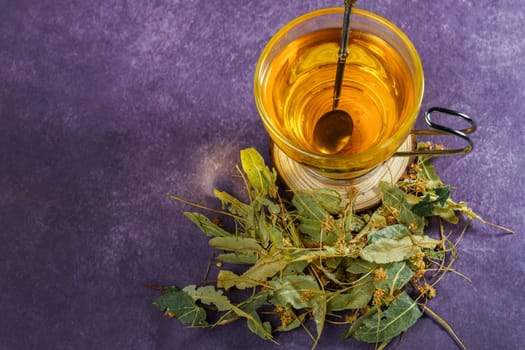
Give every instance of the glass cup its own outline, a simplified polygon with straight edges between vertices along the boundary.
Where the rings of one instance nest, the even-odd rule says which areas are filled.
[[[392,156],[409,137],[419,112],[424,88],[423,68],[416,49],[404,33],[389,21],[371,12],[354,8],[352,14],[349,54],[347,58],[339,108],[345,110],[352,116],[354,127],[349,143],[342,151],[336,154],[322,154],[312,144],[313,130],[318,119],[332,108],[332,96],[344,8],[330,8],[315,11],[296,18],[281,29],[273,36],[261,53],[255,72],[254,87],[255,100],[261,119],[275,146],[294,161],[313,170],[318,175],[333,179],[351,179],[364,175]]]

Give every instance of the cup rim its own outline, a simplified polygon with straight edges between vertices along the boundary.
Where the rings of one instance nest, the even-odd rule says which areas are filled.
[[[330,167],[330,161],[336,159],[340,162],[351,163],[361,159],[366,159],[388,148],[394,139],[400,138],[402,134],[407,134],[411,131],[419,113],[424,93],[424,73],[420,57],[414,45],[405,33],[393,23],[387,19],[377,14],[367,10],[356,8],[352,9],[352,16],[356,15],[369,18],[390,30],[395,36],[401,40],[413,62],[414,68],[413,76],[421,77],[419,89],[417,79],[415,89],[414,106],[407,116],[407,120],[384,141],[364,151],[355,154],[339,155],[322,154],[307,150],[298,146],[292,142],[279,131],[269,119],[263,102],[261,98],[260,87],[263,80],[260,78],[264,62],[277,41],[287,32],[299,24],[309,19],[326,15],[335,14],[344,12],[344,8],[340,7],[332,7],[330,8],[324,8],[312,11],[299,16],[288,22],[277,31],[270,39],[265,46],[259,57],[255,70],[254,79],[254,93],[257,109],[265,127],[269,129],[271,139],[275,136],[278,140],[277,144],[282,143],[304,158],[311,160],[311,164],[306,164],[313,166],[336,172],[344,172],[349,170],[338,167]],[[387,158],[391,156],[395,151],[394,149]]]

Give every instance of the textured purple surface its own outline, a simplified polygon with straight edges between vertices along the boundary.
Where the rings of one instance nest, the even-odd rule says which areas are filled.
[[[235,192],[242,186],[232,176],[240,149],[253,145],[264,153],[269,141],[259,120],[252,95],[252,78],[258,55],[271,35],[287,21],[310,10],[343,4],[336,0],[246,1],[235,5],[230,1],[131,0],[127,1],[0,1],[0,260],[0,349],[237,349],[278,349],[251,334],[242,322],[211,330],[190,330],[164,317],[150,304],[156,293],[142,287],[148,283],[184,285],[201,282],[211,253],[206,239],[180,214],[189,207],[166,199],[165,193],[172,192],[197,202],[209,202],[214,187]],[[479,125],[473,154],[440,160],[436,165],[444,180],[455,186],[454,197],[466,201],[488,220],[497,221],[518,231],[508,236],[490,227],[476,223],[460,244],[460,257],[455,268],[472,278],[472,284],[450,273],[439,286],[432,307],[451,324],[470,349],[522,349],[525,345],[525,314],[524,201],[525,27],[523,0],[362,1],[358,4],[390,19],[406,32],[420,52],[426,75],[426,90],[422,108],[438,105],[459,109],[475,117]],[[404,337],[398,349],[453,349],[456,345],[443,329],[428,318],[421,319]],[[372,346],[339,339],[344,328],[328,325],[318,349],[368,349]],[[307,349],[312,345],[302,330],[277,336],[282,349]]]

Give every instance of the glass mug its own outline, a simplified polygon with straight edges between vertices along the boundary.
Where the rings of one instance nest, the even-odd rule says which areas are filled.
[[[292,160],[312,170],[314,175],[334,179],[351,179],[362,176],[395,155],[415,155],[410,134],[431,134],[446,133],[458,136],[467,141],[470,145],[462,149],[439,151],[443,154],[465,153],[472,149],[472,143],[466,134],[474,131],[475,126],[470,117],[454,111],[438,108],[427,111],[424,119],[434,130],[413,131],[413,127],[419,113],[424,89],[424,74],[419,56],[414,46],[405,34],[391,22],[371,12],[356,8],[352,10],[351,34],[339,107],[351,115],[354,127],[350,140],[343,150],[336,154],[325,154],[316,149],[312,141],[314,127],[321,116],[332,109],[332,98],[344,8],[327,8],[308,13],[293,20],[278,31],[270,40],[260,55],[255,71],[254,86],[255,101],[262,121],[274,145]],[[468,129],[457,130],[433,123],[429,115],[435,111],[451,114],[472,124]]]

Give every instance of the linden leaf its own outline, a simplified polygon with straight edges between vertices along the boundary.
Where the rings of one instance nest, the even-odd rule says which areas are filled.
[[[209,305],[214,305],[218,311],[226,311],[231,310],[232,306],[229,300],[223,293],[221,290],[217,290],[212,286],[206,286],[197,288],[195,285],[190,285],[182,289],[182,290],[192,297],[195,301],[199,301],[204,304]]]
[[[272,304],[285,307],[289,304],[296,309],[308,308],[312,310],[312,315],[316,324],[317,332],[319,336],[322,331],[326,314],[326,297],[324,293],[319,287],[315,279],[309,275],[289,275],[282,279],[275,279],[269,282],[274,291],[269,299]]]
[[[271,333],[272,329],[271,330],[271,325],[268,321],[262,322],[257,312],[253,311],[248,314],[252,317],[247,319],[247,323],[248,327],[253,333],[257,335],[263,339],[272,339]]]
[[[421,201],[415,204],[411,207],[411,211],[420,216],[425,217],[435,215],[433,209],[438,205],[441,207],[443,207],[450,195],[450,186],[439,187],[434,189],[436,197],[435,199],[431,200],[431,196],[428,192]]]
[[[419,157],[418,163],[420,170],[417,174],[417,178],[425,181],[427,188],[431,189],[439,187],[443,185],[443,183],[437,174],[435,168],[430,161],[430,157],[426,157],[422,156],[424,157]]]
[[[315,198],[322,207],[331,214],[336,214],[340,211],[341,207],[342,198],[338,191],[333,189],[325,188],[318,188],[313,190],[312,189],[312,193]]]
[[[195,213],[185,212],[184,215],[191,221],[200,228],[200,229],[205,235],[215,237],[226,237],[231,236],[231,234],[212,222],[205,216],[199,213]]]
[[[242,167],[247,176],[250,185],[255,191],[256,195],[261,197],[268,196],[275,197],[277,193],[277,188],[275,184],[277,176],[275,170],[271,171],[266,165],[263,157],[253,148],[250,148],[241,150],[240,155]]]
[[[433,249],[437,247],[441,242],[440,240],[437,240],[430,237],[426,235],[412,235],[411,237],[414,244],[422,248],[429,249]]]
[[[231,253],[221,254],[216,257],[216,259],[222,262],[236,264],[247,264],[251,265],[255,264],[257,260],[257,256],[254,254],[250,252],[242,253],[244,252],[234,252],[236,253]]]
[[[390,210],[395,218],[401,223],[405,225],[413,232],[419,234],[423,234],[424,224],[424,218],[418,215],[411,210],[411,205],[407,202],[406,193],[397,187],[386,182],[380,182],[379,186],[383,197],[383,202]]]
[[[438,204],[443,207],[450,196],[450,186],[443,186],[438,188],[437,189],[436,187],[435,192],[438,197],[436,200],[437,204]]]
[[[435,204],[435,201],[430,200],[430,195],[426,194],[422,200],[411,207],[411,211],[417,215],[421,216],[422,217],[431,216],[433,213],[433,208]]]
[[[414,300],[411,299],[406,292],[402,292],[390,305],[386,310],[382,311],[377,308],[373,309],[358,319],[352,326],[346,334],[346,336],[351,335],[358,340],[370,343],[374,343],[387,342],[412,326],[422,314]]]
[[[275,331],[277,332],[281,332],[290,331],[295,329],[299,327],[303,324],[305,319],[307,315],[307,313],[305,312],[297,316],[292,310],[293,309],[289,308],[288,307],[287,312],[291,318],[292,316],[292,321],[286,325],[282,325],[276,328]]]
[[[216,190],[215,188],[214,193],[215,197],[221,201],[223,208],[226,207],[231,214],[242,216],[240,217],[246,218],[249,214],[251,210],[251,206],[247,204],[242,202],[238,199],[226,192]]]
[[[344,227],[346,231],[357,232],[361,231],[364,227],[365,227],[366,223],[364,219],[357,215],[346,215],[344,218],[343,223],[344,221]]]
[[[414,245],[411,238],[407,236],[397,239],[382,238],[364,247],[360,253],[360,257],[365,260],[379,264],[383,264],[405,260],[419,253],[421,250],[418,246]]]
[[[229,323],[230,322],[241,317],[246,318],[248,327],[253,333],[266,340],[273,339],[271,332],[271,326],[269,322],[262,322],[256,311],[267,302],[269,291],[264,291],[252,296],[236,306],[232,306],[233,313],[226,314],[226,316],[221,319],[221,324]]]
[[[286,263],[279,254],[274,256],[267,256],[257,260],[256,264],[247,270],[240,276],[230,271],[224,270],[220,270],[218,277],[218,286],[226,289],[227,290],[234,286],[238,289],[244,289],[254,287],[266,281],[285,268],[287,263]]]
[[[301,217],[308,219],[312,219],[312,221],[321,223],[329,214],[326,210],[316,199],[314,195],[310,192],[301,192],[295,192],[291,202],[298,212]]]
[[[410,280],[414,274],[413,270],[409,267],[407,263],[403,261],[404,262],[395,262],[391,264],[384,266],[383,269],[386,275],[386,279],[375,281],[374,283],[374,287],[388,291],[392,294],[396,291],[404,287]]]
[[[262,291],[250,297],[238,304],[232,307],[232,313],[227,313],[223,315],[220,319],[215,325],[222,325],[227,324],[242,317],[245,317],[250,315],[257,310],[267,303],[269,292],[267,291]],[[253,324],[255,324],[256,322],[255,318]],[[261,330],[265,328],[263,326]]]
[[[206,311],[201,307],[196,304],[194,298],[185,291],[177,288],[171,288],[170,291],[157,298],[153,303],[156,306],[167,315],[177,318],[181,323],[193,326],[207,326],[208,324],[206,320]]]
[[[370,234],[369,239],[369,243],[374,243],[382,239],[400,239],[407,236],[410,236],[411,234],[410,230],[404,225],[398,224],[394,224],[396,225],[391,225],[374,232]]]
[[[217,277],[217,285],[219,288],[223,288],[227,291],[233,287],[238,283],[243,282],[240,280],[240,276],[228,270],[220,270]]]
[[[349,265],[346,269],[346,271],[355,274],[363,274],[368,273],[373,270],[379,267],[379,265],[375,263],[367,261],[360,259],[354,259],[350,261]]]
[[[327,307],[328,312],[339,311],[351,309],[358,309],[366,307],[372,298],[375,289],[372,275],[368,275],[360,280],[354,285],[349,293],[338,294],[329,299]]]
[[[434,206],[433,209],[433,215],[438,216],[446,221],[450,223],[455,224],[459,223],[459,219],[454,210],[449,207],[448,208],[448,205],[444,207]]]
[[[266,251],[262,248],[258,241],[252,238],[236,237],[231,236],[229,237],[215,237],[209,240],[209,245],[217,249],[221,250],[234,251],[244,253],[247,251],[251,251],[257,253],[261,255],[265,255]]]

